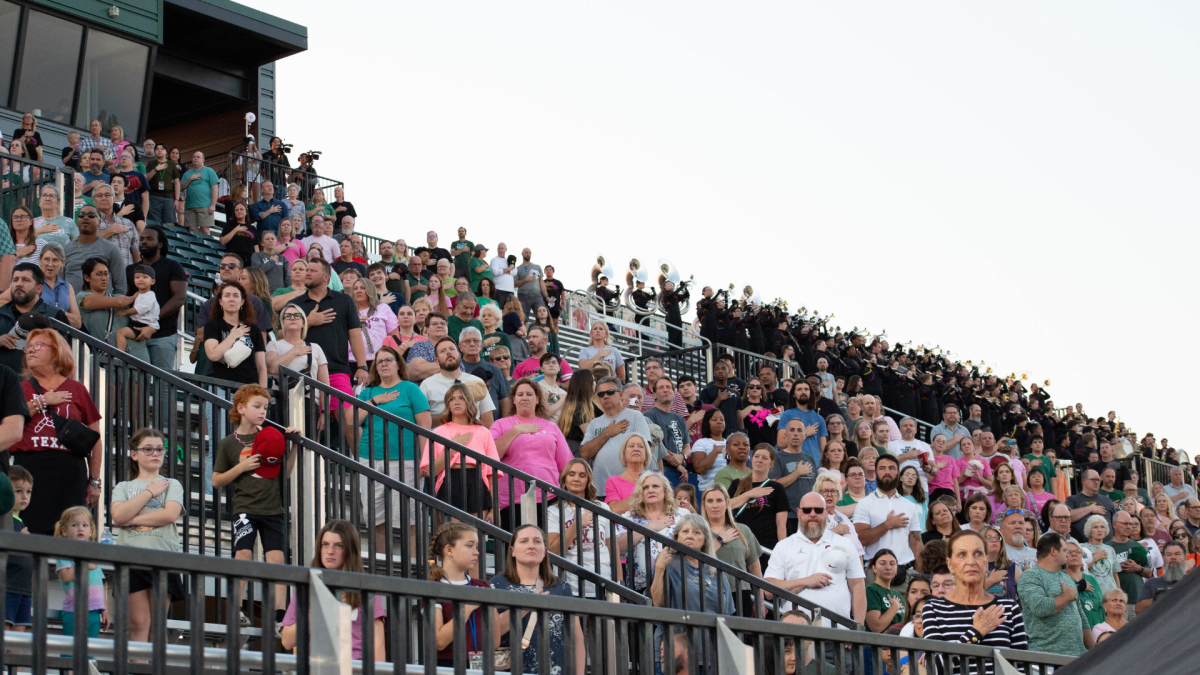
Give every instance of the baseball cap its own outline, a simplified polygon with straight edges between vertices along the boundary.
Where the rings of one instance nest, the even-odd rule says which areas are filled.
[[[34,330],[50,327],[48,320],[45,315],[38,312],[30,311],[22,315],[18,318],[17,325],[13,331],[18,337],[22,339],[26,338],[28,334]]]
[[[489,249],[486,245],[482,244],[478,244],[474,247],[474,251],[488,251]]]
[[[832,576],[831,584],[835,585],[843,583],[846,578],[846,572],[849,566],[849,560],[845,552],[839,548],[831,547],[824,551],[821,558],[821,571]]]
[[[274,428],[265,426],[255,437],[253,444],[254,452],[260,456],[260,465],[255,472],[259,477],[272,479],[277,477],[283,465],[283,459],[286,445],[285,440],[281,432]]]
[[[156,275],[155,271],[151,266],[144,264],[139,264],[134,269],[134,274],[143,274],[150,277],[152,279],[156,279]]]

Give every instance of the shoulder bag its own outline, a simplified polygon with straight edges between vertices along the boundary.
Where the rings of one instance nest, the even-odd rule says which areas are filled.
[[[55,429],[59,443],[77,457],[84,458],[90,457],[95,444],[100,440],[100,433],[91,429],[80,421],[62,417],[56,413],[53,406],[48,406],[43,413],[49,417]],[[44,396],[44,392],[35,377],[31,376],[29,380],[36,393]]]

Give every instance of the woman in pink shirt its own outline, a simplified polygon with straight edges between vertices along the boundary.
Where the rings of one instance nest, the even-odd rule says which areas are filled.
[[[277,236],[276,251],[291,263],[305,256],[306,250],[304,246],[295,236],[297,222],[292,220],[284,219],[280,222]],[[302,224],[303,218],[295,219]]]
[[[497,455],[505,464],[553,485],[558,485],[562,470],[574,457],[561,430],[546,417],[546,410],[540,387],[529,378],[522,378],[513,384],[509,394],[515,409],[515,414],[495,421],[490,430],[496,444]],[[513,515],[504,507],[520,501],[519,496],[527,490],[524,481],[513,480],[513,493],[509,493],[509,478],[502,472],[496,479],[502,526],[508,529]],[[538,501],[545,497],[539,490]]]
[[[619,453],[619,460],[626,470],[620,475],[608,477],[606,484],[605,501],[614,512],[623,513],[628,510],[638,477],[646,467],[648,456],[648,450],[646,440],[638,434],[631,434],[625,441]]]
[[[424,476],[436,476],[435,489],[437,498],[469,513],[480,514],[482,519],[489,520],[495,481],[492,467],[486,464],[478,465],[476,459],[435,441],[421,457],[421,469]],[[433,429],[433,433],[494,459],[499,460],[495,441],[488,429],[480,424],[477,404],[467,384],[456,383],[449,387],[444,397],[445,410],[440,419],[441,425]],[[449,464],[450,482],[446,483],[447,464]],[[432,456],[434,469],[429,470]]]

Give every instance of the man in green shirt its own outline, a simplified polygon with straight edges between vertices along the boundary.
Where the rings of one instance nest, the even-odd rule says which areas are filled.
[[[448,335],[457,342],[462,330],[469,326],[477,328],[482,336],[484,330],[482,324],[479,320],[473,318],[474,313],[477,306],[477,297],[469,291],[458,294],[453,314],[447,319]]]
[[[1043,473],[1045,477],[1045,485],[1048,487],[1052,485],[1052,481],[1055,477],[1057,473],[1052,460],[1043,454],[1044,446],[1044,439],[1040,436],[1034,436],[1029,441],[1029,454],[1024,455],[1023,458],[1029,461],[1031,470],[1037,470]]]
[[[1117,478],[1115,469],[1111,467],[1106,467],[1101,474],[1101,486],[1100,493],[1108,497],[1119,509],[1126,496],[1124,492],[1118,489],[1115,484]]]
[[[1088,622],[1078,598],[1076,581],[1062,571],[1067,563],[1067,545],[1059,534],[1051,532],[1043,536],[1038,542],[1036,563],[1021,574],[1017,584],[1029,641],[1029,650],[1073,656],[1081,655],[1093,646],[1094,641]]]
[[[422,259],[418,256],[412,256],[409,262],[408,268],[408,272],[405,277],[409,291],[408,303],[411,304],[427,295],[429,275],[423,272],[424,265]],[[441,308],[434,307],[434,311],[441,311]]]
[[[474,244],[466,238],[467,231],[465,227],[459,227],[457,231],[458,239],[451,246],[451,254],[453,255],[454,273],[454,278],[470,278],[469,267],[469,262],[474,250]]]
[[[205,158],[203,152],[197,151],[193,155],[192,168],[183,174],[180,185],[185,194],[184,205],[184,224],[193,233],[198,230],[207,235],[213,226],[219,179],[213,170],[205,166]]]
[[[1107,544],[1117,553],[1115,563],[1119,566],[1118,579],[1122,589],[1129,598],[1139,598],[1145,579],[1150,578],[1151,572],[1149,565],[1147,550],[1137,541],[1130,539],[1130,534],[1135,525],[1133,518],[1128,512],[1119,509],[1113,517],[1113,537]],[[1132,603],[1127,614],[1127,619],[1132,619],[1133,611]]]

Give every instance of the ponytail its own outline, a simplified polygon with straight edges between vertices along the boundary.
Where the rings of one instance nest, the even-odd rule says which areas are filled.
[[[429,554],[429,581],[439,582],[444,578],[445,574],[443,567],[437,563],[442,557],[447,546],[453,547],[465,534],[476,532],[476,528],[464,523],[449,523],[439,528],[432,539]]]

